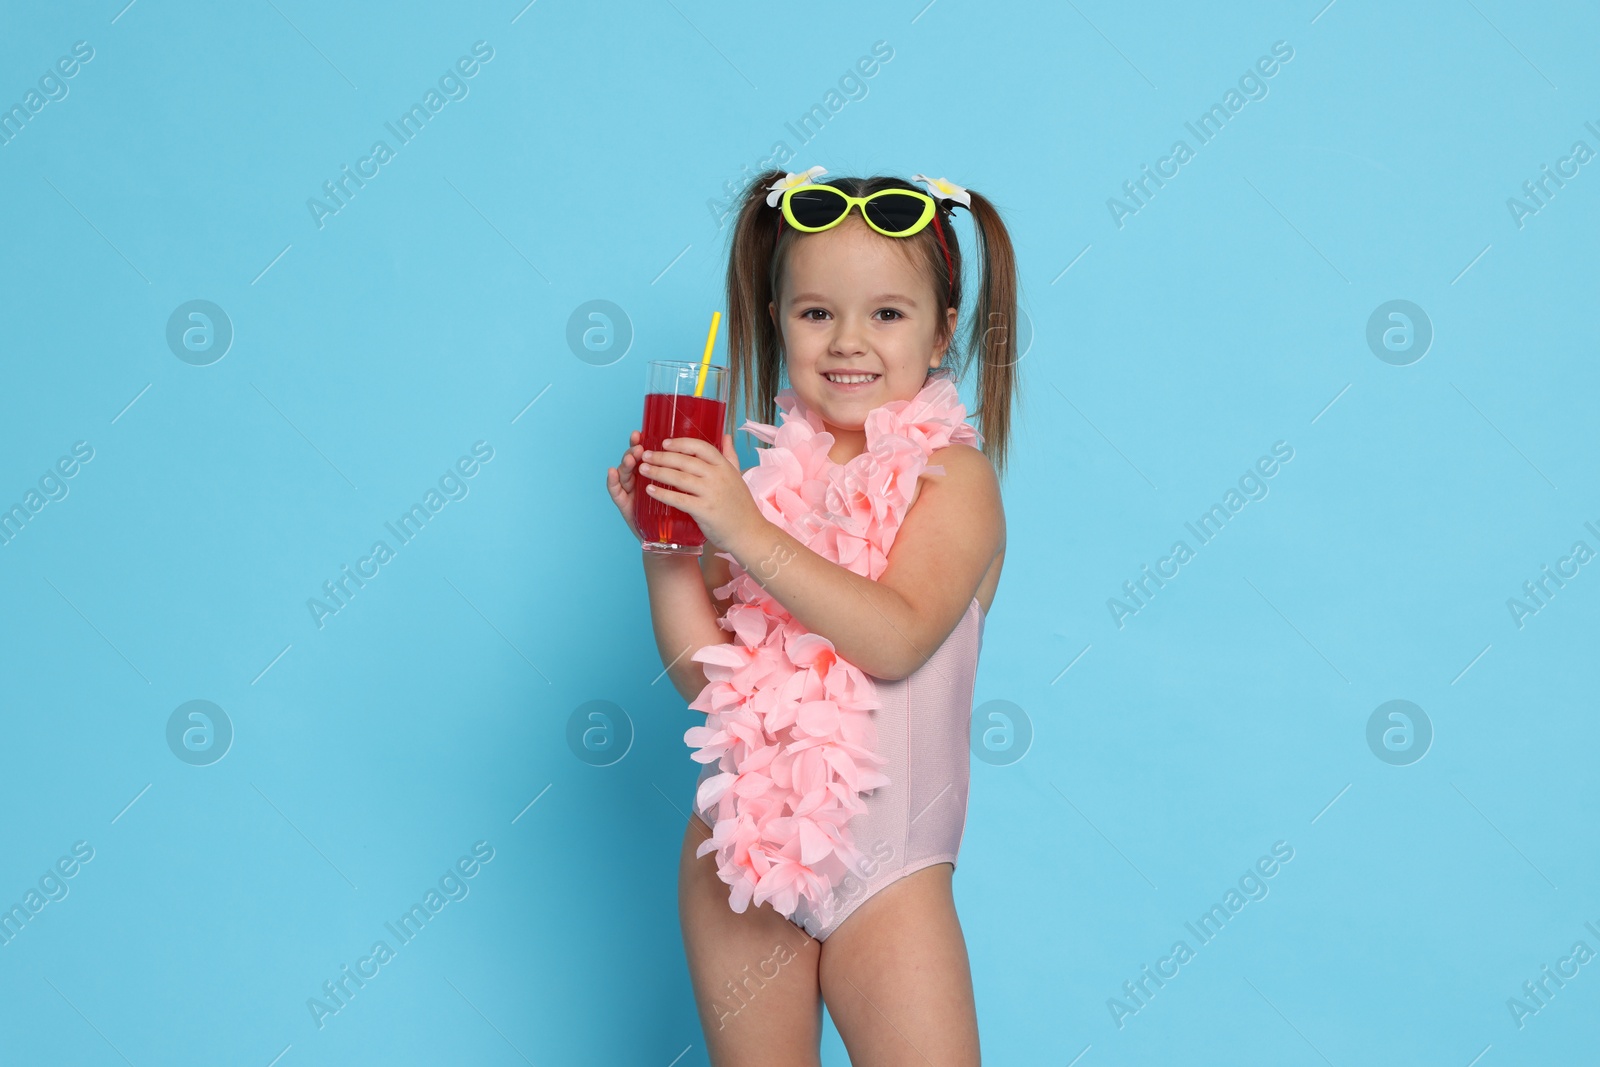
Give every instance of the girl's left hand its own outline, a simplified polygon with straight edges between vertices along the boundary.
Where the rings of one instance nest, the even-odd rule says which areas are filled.
[[[765,520],[740,472],[731,434],[724,434],[722,452],[704,440],[692,437],[671,438],[658,450],[644,453],[637,472],[646,479],[645,492],[653,498],[680,509],[692,517],[708,540],[724,547],[737,540],[740,533]]]

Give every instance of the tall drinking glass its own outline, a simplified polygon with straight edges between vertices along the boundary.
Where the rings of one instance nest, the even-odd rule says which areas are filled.
[[[726,419],[729,383],[726,367],[708,366],[698,396],[701,363],[682,361],[650,361],[647,366],[647,385],[640,438],[644,450],[659,451],[665,438],[695,437],[710,443],[720,452]],[[706,538],[693,517],[646,492],[644,485],[659,484],[640,474],[635,493],[635,518],[643,538],[644,551],[701,555]]]

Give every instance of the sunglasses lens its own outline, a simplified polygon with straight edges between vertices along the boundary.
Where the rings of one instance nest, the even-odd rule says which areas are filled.
[[[848,204],[843,195],[829,187],[818,187],[796,191],[790,196],[789,209],[800,225],[812,228],[826,226],[839,220],[848,208]]]
[[[865,207],[868,218],[880,228],[895,233],[900,233],[910,230],[919,220],[926,209],[926,203],[918,197],[905,193],[887,192],[872,198]]]

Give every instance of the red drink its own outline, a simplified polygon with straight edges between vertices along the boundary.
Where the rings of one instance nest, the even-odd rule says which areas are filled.
[[[648,451],[661,450],[663,439],[693,437],[709,442],[720,452],[726,417],[726,402],[718,397],[725,391],[721,368],[710,368],[718,380],[716,386],[708,379],[702,396],[692,395],[693,377],[689,377],[686,390],[677,392],[651,391],[645,395],[640,444]],[[636,475],[635,517],[647,551],[701,554],[705,541],[704,535],[691,515],[646,492],[645,485],[657,484],[646,476]],[[699,368],[692,364],[668,364],[673,367]],[[659,387],[659,378],[652,382]]]

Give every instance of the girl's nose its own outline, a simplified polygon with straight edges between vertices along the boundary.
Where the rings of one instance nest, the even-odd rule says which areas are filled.
[[[833,334],[830,345],[831,352],[837,355],[857,355],[866,352],[864,331],[857,325],[848,320],[840,320]]]

